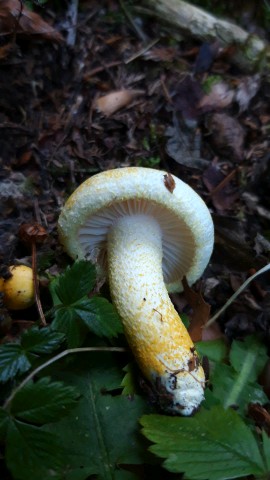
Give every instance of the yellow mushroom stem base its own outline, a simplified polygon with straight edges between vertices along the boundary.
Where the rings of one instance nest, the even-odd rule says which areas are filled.
[[[149,380],[160,397],[160,403],[165,411],[183,415],[190,415],[197,410],[204,397],[205,376],[195,351],[193,343],[170,299],[163,279],[162,264],[162,236],[161,229],[157,221],[152,216],[137,214],[119,218],[110,229],[108,236],[108,267],[110,288],[113,301],[122,320],[129,345],[144,376]]]

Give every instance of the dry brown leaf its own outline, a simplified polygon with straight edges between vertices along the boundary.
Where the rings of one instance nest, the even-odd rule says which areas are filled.
[[[44,38],[55,41],[62,41],[63,39],[62,35],[46,22],[42,18],[40,15],[30,10],[18,0],[1,0],[0,13],[0,34],[9,34],[14,32],[41,36]]]
[[[226,107],[230,105],[234,98],[234,91],[224,82],[220,82],[212,85],[211,91],[200,100],[198,106],[204,112],[215,109],[221,109]]]
[[[252,99],[257,93],[259,89],[261,82],[261,74],[257,74],[252,76],[248,76],[242,79],[238,84],[235,98],[239,105],[240,110],[240,114],[241,113],[246,110],[249,106],[250,102]]]
[[[13,42],[11,42],[1,47],[0,48],[0,60],[5,59],[11,52],[14,48],[14,46]]]
[[[178,53],[175,47],[156,47],[155,48],[151,48],[151,49],[144,53],[143,57],[148,60],[150,60],[158,62],[171,62],[177,58]]]
[[[216,209],[221,212],[228,210],[232,208],[239,197],[239,190],[234,186],[232,181],[234,178],[236,172],[233,170],[226,176],[221,172],[219,164],[214,160],[203,173],[202,178],[205,185],[210,193],[209,197],[212,201]]]
[[[203,328],[209,319],[210,311],[210,305],[206,303],[201,294],[196,292],[191,288],[189,286],[185,277],[184,277],[183,281],[184,293],[186,299],[188,303],[191,307],[193,311],[193,314],[190,321],[189,332],[191,339],[195,342],[201,341],[202,339]]]
[[[224,339],[226,342],[226,338],[219,325],[217,322],[215,322],[208,327],[206,328],[202,328],[202,341],[211,341],[219,339]]]
[[[220,150],[226,152],[231,155],[232,154],[235,160],[241,160],[243,156],[243,150],[245,133],[243,128],[240,124],[237,119],[225,113],[215,113],[208,120],[207,125],[209,130],[212,135],[212,140],[216,147]]]
[[[262,406],[258,404],[252,403],[248,405],[248,416],[252,418],[255,421],[256,425],[265,430],[268,436],[270,436],[270,413]]]
[[[9,9],[5,4],[8,2],[4,1],[3,1],[0,6],[0,36],[5,35],[13,31],[15,27],[15,20]]]
[[[132,90],[122,89],[124,90],[115,91],[103,96],[96,99],[94,107],[100,112],[106,116],[110,116],[111,115],[122,108],[127,106],[133,101],[135,97],[145,92],[138,90]]]

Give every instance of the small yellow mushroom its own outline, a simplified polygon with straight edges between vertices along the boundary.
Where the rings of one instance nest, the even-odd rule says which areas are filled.
[[[31,268],[23,265],[16,266],[10,266],[9,270],[12,276],[7,279],[0,278],[0,290],[3,294],[3,302],[6,307],[11,310],[20,310],[25,309],[33,305],[35,300],[34,295],[34,289],[33,272]]]
[[[182,287],[181,281],[185,275],[190,285],[202,275],[211,255],[213,246],[213,224],[208,208],[199,196],[186,184],[176,177],[161,171],[136,167],[131,167],[104,172],[87,179],[69,198],[60,215],[59,224],[60,238],[68,253],[74,258],[88,258],[95,261],[102,267],[109,282],[112,299],[122,320],[129,345],[144,375],[152,384],[164,409],[175,414],[190,415],[198,408],[204,397],[205,377],[192,341],[169,297],[168,291],[180,291]]]

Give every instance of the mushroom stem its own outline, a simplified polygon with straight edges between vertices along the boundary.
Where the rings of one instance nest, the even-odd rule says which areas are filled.
[[[108,234],[108,269],[110,288],[113,301],[122,319],[127,339],[135,357],[144,375],[153,385],[159,394],[161,403],[166,407],[167,411],[184,415],[190,415],[197,409],[203,399],[204,385],[204,373],[202,368],[199,364],[192,340],[171,302],[163,279],[162,264],[162,234],[158,221],[149,215],[141,214],[122,216],[111,227]]]

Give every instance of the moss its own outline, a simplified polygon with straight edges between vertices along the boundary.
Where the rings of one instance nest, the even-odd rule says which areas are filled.
[[[222,77],[218,75],[211,75],[206,78],[207,79],[203,82],[202,86],[205,93],[208,94],[211,92],[213,85],[220,83],[222,81]]]

